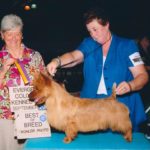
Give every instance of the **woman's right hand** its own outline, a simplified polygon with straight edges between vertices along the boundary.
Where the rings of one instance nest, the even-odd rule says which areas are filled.
[[[14,64],[15,60],[16,59],[10,58],[6,60],[4,60],[2,68],[0,74],[0,79],[3,79],[4,78],[6,73],[9,69],[12,64]]]
[[[47,65],[47,69],[49,73],[53,76],[55,76],[55,74],[57,71],[58,64],[57,61],[53,60]]]
[[[7,72],[11,65],[13,65],[15,61],[16,60],[12,58],[8,58],[10,59],[5,60],[3,64],[3,69],[1,69],[5,72]]]

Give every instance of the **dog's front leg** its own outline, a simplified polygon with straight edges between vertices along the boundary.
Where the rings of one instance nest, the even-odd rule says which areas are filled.
[[[133,141],[132,140],[132,129],[130,129],[124,134],[124,138],[129,142]]]
[[[65,128],[65,132],[66,136],[64,139],[65,144],[66,143],[70,143],[77,135],[78,129],[77,131],[77,126],[75,122],[68,122]]]

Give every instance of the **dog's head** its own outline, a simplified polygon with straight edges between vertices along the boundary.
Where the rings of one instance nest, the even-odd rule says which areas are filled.
[[[51,90],[47,88],[50,87],[52,80],[52,78],[47,74],[39,72],[35,72],[34,74],[34,78],[31,84],[33,86],[33,90],[32,91],[29,95],[29,99],[32,101],[33,101],[38,105],[45,103],[45,102],[49,95],[47,94],[49,94],[48,90]]]

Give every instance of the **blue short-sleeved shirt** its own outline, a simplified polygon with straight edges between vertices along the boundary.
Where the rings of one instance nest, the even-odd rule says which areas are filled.
[[[81,51],[83,53],[84,57],[84,65],[83,69],[84,81],[83,86],[81,92],[81,97],[88,98],[102,98],[108,96],[110,96],[112,92],[112,87],[114,82],[118,84],[123,81],[129,81],[133,79],[133,77],[129,69],[129,67],[133,67],[133,64],[129,56],[138,52],[138,48],[135,42],[132,40],[121,38],[113,34],[112,39],[112,40],[109,51],[106,58],[104,66],[103,65],[103,59],[102,48],[100,44],[95,41],[90,37],[85,39],[80,45],[77,49]],[[146,120],[146,116],[145,114],[143,105],[140,96],[138,92],[134,92],[121,96],[117,97],[120,102],[122,102],[127,105],[130,111],[130,117],[132,121],[134,131],[138,131],[138,124]],[[102,73],[102,69],[103,67],[103,71],[105,83],[108,95],[97,95],[97,92],[101,77]]]

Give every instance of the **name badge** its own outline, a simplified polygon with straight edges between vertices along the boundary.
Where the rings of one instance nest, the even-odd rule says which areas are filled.
[[[134,66],[141,65],[139,64],[144,64],[144,63],[141,57],[139,52],[137,52],[133,53],[133,54],[129,56],[129,58]]]

